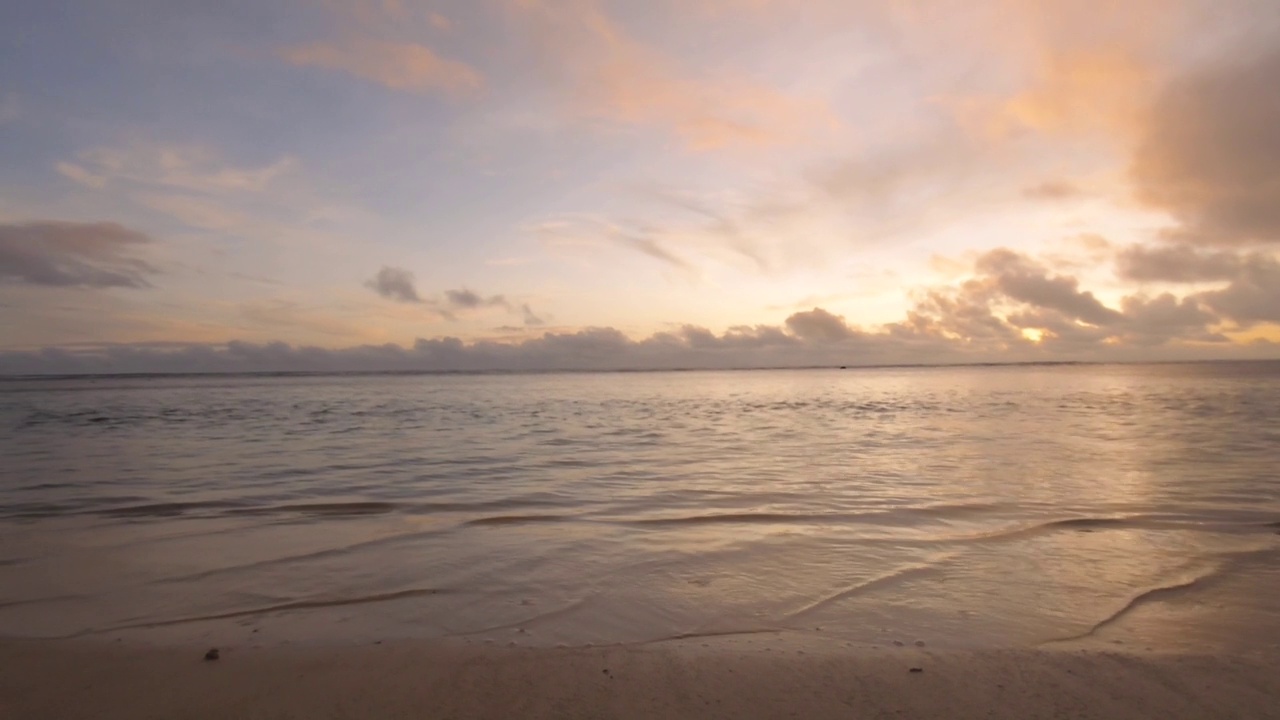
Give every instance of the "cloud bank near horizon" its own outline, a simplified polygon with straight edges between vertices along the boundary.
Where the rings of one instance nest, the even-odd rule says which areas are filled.
[[[1114,253],[1118,274],[1173,283],[1219,280],[1218,287],[1177,296],[1171,293],[1125,295],[1117,308],[1106,305],[1074,278],[1042,260],[1002,247],[976,257],[969,277],[955,284],[922,289],[904,320],[865,329],[821,307],[792,313],[781,325],[735,326],[719,334],[692,324],[634,339],[611,327],[548,331],[509,342],[442,337],[418,340],[411,345],[371,344],[335,349],[275,342],[162,343],[0,352],[0,375],[179,372],[466,370],[579,370],[789,367],[799,366],[995,362],[1261,358],[1280,354],[1280,345],[1265,339],[1234,343],[1226,334],[1276,320],[1275,308],[1280,306],[1280,262],[1268,255],[1210,252],[1178,246],[1133,246]],[[425,305],[410,276],[385,268],[366,284],[396,304]],[[496,306],[523,314],[528,327],[541,322],[528,307],[462,290],[446,292],[442,301],[462,310]]]
[[[1097,345],[1072,353],[1048,353],[1030,341],[986,349],[967,343],[914,333],[905,327],[869,334],[849,327],[838,317],[817,309],[790,318],[787,325],[732,328],[720,336],[704,328],[690,326],[635,341],[614,328],[594,328],[568,333],[550,333],[517,343],[467,342],[451,337],[418,340],[412,345],[368,345],[336,349],[290,345],[285,342],[200,344],[124,345],[80,349],[54,348],[35,351],[0,352],[0,376],[173,373],[461,371],[580,371],[781,368],[1039,362],[1141,362],[1153,359],[1140,349]],[[1243,345],[1180,345],[1158,358],[1163,361],[1275,359],[1280,353],[1280,344],[1262,340]]]

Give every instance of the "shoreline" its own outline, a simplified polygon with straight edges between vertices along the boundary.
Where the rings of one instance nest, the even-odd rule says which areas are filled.
[[[418,718],[597,717],[852,718],[868,717],[1045,718],[1280,718],[1280,654],[1182,654],[1087,647],[936,650],[926,647],[858,647],[779,636],[760,646],[735,637],[675,640],[643,644],[556,648],[533,648],[412,640],[362,644],[294,644],[224,647],[215,661],[204,661],[205,645],[150,645],[124,641],[0,639],[0,716],[26,719],[179,717],[188,718]]]
[[[536,376],[570,374],[606,374],[800,371],[951,369],[1022,367],[1037,368],[1113,366],[1158,366],[1280,363],[1280,357],[1239,357],[1235,358],[1201,358],[1134,360],[1119,359],[1107,360],[1062,359],[1058,360],[977,361],[851,364],[830,363],[811,365],[780,365],[707,367],[693,366],[646,367],[634,366],[600,367],[493,368],[479,369],[327,369],[295,370],[270,369],[248,370],[138,371],[21,374],[17,373],[0,373],[0,381],[38,381],[209,378],[266,378],[463,376]]]

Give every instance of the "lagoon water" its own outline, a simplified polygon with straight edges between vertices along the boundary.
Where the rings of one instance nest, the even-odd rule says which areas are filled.
[[[422,637],[523,645],[578,645],[787,630],[865,644],[925,641],[930,647],[1023,646],[1083,641],[1155,648],[1277,648],[1280,615],[1280,363],[1195,364],[547,374],[116,377],[0,380],[0,636],[137,636],[158,641],[222,638],[221,642],[354,641]]]

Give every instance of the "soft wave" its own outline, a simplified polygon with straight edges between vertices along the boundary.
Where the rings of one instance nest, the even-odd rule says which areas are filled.
[[[1078,517],[1059,519],[1026,525],[1018,525],[1001,529],[945,539],[949,541],[1004,541],[1024,538],[1061,531],[1090,532],[1112,530],[1169,531],[1204,531],[1245,534],[1258,532],[1276,524],[1263,524],[1250,520],[1231,520],[1213,517],[1197,517],[1193,516],[1173,517],[1162,515],[1134,515],[1121,517]]]
[[[0,517],[34,519],[68,516],[96,516],[124,519],[191,517],[270,517],[311,516],[331,518],[399,513],[408,514],[459,513],[555,506],[555,502],[547,500],[516,498],[486,501],[462,502],[404,502],[373,500],[268,504],[255,503],[252,499],[240,500],[213,500],[182,502],[141,502],[144,498],[103,497],[60,503],[29,503],[0,506]]]
[[[862,516],[853,514],[819,513],[808,514],[792,513],[744,512],[653,518],[646,518],[621,521],[621,524],[645,526],[667,526],[728,523],[734,524],[751,523],[768,523],[772,524],[785,523],[826,522],[848,521]]]
[[[618,520],[623,524],[642,526],[672,526],[727,523],[732,524],[748,524],[752,523],[781,524],[787,523],[820,524],[861,523],[881,525],[915,525],[908,520],[917,517],[942,519],[980,514],[1000,506],[983,503],[949,503],[923,506],[849,512],[802,512],[756,511],[713,513]]]
[[[248,617],[280,612],[319,609],[379,603],[424,596],[437,595],[449,591],[435,588],[416,588],[386,593],[338,598],[301,600],[272,605],[226,612],[149,621],[87,631],[76,635],[100,634],[123,630],[155,628],[209,621]]]
[[[132,517],[167,517],[205,511],[233,510],[244,506],[242,502],[230,501],[198,501],[196,502],[182,502],[152,503],[109,508],[96,510],[91,513],[111,517],[127,518]]]
[[[1220,584],[1230,576],[1245,570],[1258,561],[1273,559],[1277,553],[1275,549],[1265,548],[1257,550],[1222,554],[1218,556],[1218,562],[1211,567],[1196,574],[1191,578],[1149,588],[1131,597],[1112,612],[1096,622],[1084,631],[1073,635],[1047,640],[1044,644],[1059,643],[1090,638],[1118,622],[1144,605],[1178,599],[1183,596],[1208,590]]]
[[[229,511],[228,515],[270,515],[293,514],[327,516],[360,515],[374,515],[391,513],[405,508],[402,504],[391,502],[366,501],[366,502],[303,503],[273,506],[240,508]]]
[[[441,534],[448,529],[434,529],[396,534],[371,540],[308,552],[267,558],[262,560],[215,568],[198,572],[164,578],[158,582],[167,584],[205,580],[211,578],[284,565],[289,565],[322,559],[354,554],[374,548],[392,546]]]
[[[881,575],[860,581],[831,594],[815,599],[804,606],[789,613],[783,617],[783,622],[793,622],[847,599],[893,585],[908,579],[937,573],[940,565],[949,560],[951,555],[931,562],[900,567]]]
[[[534,523],[547,523],[574,520],[574,515],[514,515],[485,517],[468,520],[465,525],[480,526],[525,524]]]

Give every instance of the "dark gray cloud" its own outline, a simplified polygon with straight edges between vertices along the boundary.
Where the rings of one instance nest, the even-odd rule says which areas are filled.
[[[365,346],[334,350],[277,343],[259,344],[236,342],[219,345],[161,346],[115,346],[91,349],[54,349],[32,352],[0,352],[0,374],[99,373],[124,372],[209,372],[394,370],[590,370],[805,366],[895,362],[933,362],[964,359],[932,338],[918,347],[883,336],[876,341],[850,329],[804,339],[777,327],[738,327],[719,336],[703,328],[688,326],[674,332],[662,332],[642,340],[632,340],[614,328],[590,328],[575,332],[551,333],[517,343],[482,341],[468,344],[457,338],[420,339],[409,347],[393,345]]]
[[[1142,282],[1157,282],[1190,283],[1229,280],[1237,276],[1245,263],[1244,257],[1230,251],[1205,251],[1186,244],[1157,247],[1137,245],[1120,250],[1116,258],[1118,276],[1124,279]]]
[[[1119,341],[1137,345],[1160,345],[1174,339],[1206,343],[1219,343],[1228,342],[1228,338],[1207,329],[1219,321],[1219,317],[1206,308],[1198,297],[1178,298],[1168,292],[1152,298],[1133,296],[1124,299],[1122,305],[1124,320]]]
[[[956,287],[932,289],[920,296],[902,327],[913,332],[945,336],[985,353],[1019,352],[1029,344],[1054,357],[1093,357],[1159,347],[1165,352],[1175,347],[1221,345],[1229,339],[1211,330],[1225,320],[1223,311],[1230,298],[1220,298],[1217,306],[1204,294],[1180,298],[1168,293],[1153,297],[1134,295],[1123,299],[1119,310],[1105,306],[1090,293],[1080,291],[1076,277],[1050,274],[1046,268],[1014,250],[1000,249],[984,254],[975,264],[976,276]],[[1255,298],[1242,292],[1241,302]]]
[[[1190,298],[1222,318],[1243,326],[1264,322],[1280,322],[1280,260],[1266,253],[1204,250],[1186,244],[1164,247],[1133,246],[1120,252],[1117,257],[1117,272],[1123,279],[1177,283],[1227,282],[1225,287],[1196,294]]]
[[[689,262],[669,250],[655,239],[646,236],[623,233],[617,233],[615,237],[618,242],[664,263],[683,271],[696,273],[697,269]]]
[[[1116,327],[1103,327],[1084,325],[1061,313],[1050,309],[1030,307],[1010,313],[1005,320],[1017,334],[1019,342],[1027,342],[1023,330],[1032,330],[1042,334],[1040,341],[1041,346],[1050,349],[1053,354],[1065,356],[1078,356],[1094,350],[1107,339],[1121,334],[1122,330]]]
[[[1075,319],[1097,326],[1112,324],[1120,320],[1121,314],[1105,306],[1090,292],[1080,290],[1078,280],[1074,277],[1059,275],[1051,276],[1042,268],[1025,257],[1008,249],[998,249],[989,252],[979,258],[975,266],[978,271],[991,277],[1002,292],[1012,299],[1038,307],[1055,310]]]
[[[988,284],[977,280],[970,280],[955,288],[945,288],[926,291],[917,300],[915,307],[908,312],[907,320],[897,325],[896,334],[931,335],[956,338],[972,347],[1005,351],[1027,342],[1017,328],[993,313],[993,305],[1000,297]]]
[[[1253,255],[1247,257],[1236,276],[1226,288],[1199,294],[1197,298],[1214,311],[1241,325],[1250,325],[1260,322],[1280,322],[1280,261],[1267,256]]]
[[[958,339],[973,348],[988,350],[994,348],[1008,350],[1027,342],[1017,328],[996,314],[995,307],[1006,300],[987,282],[975,279],[962,283],[959,287],[934,289],[923,293],[902,325],[917,334],[936,335]]]
[[[1280,108],[1276,88],[1280,86],[1280,51],[1274,50],[1249,62],[1217,67],[1214,71],[1183,79],[1170,85],[1151,109],[1131,170],[1137,197],[1148,205],[1168,211],[1182,224],[1169,237],[1198,244],[1237,245],[1280,242]]]
[[[835,315],[821,308],[815,308],[808,311],[795,313],[786,319],[786,326],[794,336],[802,340],[811,341],[837,341],[850,338],[855,335],[855,331],[847,325],[843,317]]]
[[[436,297],[423,297],[418,291],[414,274],[406,269],[385,265],[374,277],[365,282],[365,286],[373,290],[383,297],[399,302],[423,305],[429,311],[449,321],[456,321],[459,314],[486,308],[503,308],[509,313],[522,315],[526,326],[544,325],[545,321],[536,315],[527,303],[517,306],[501,294],[486,296],[467,288],[451,289]]]
[[[156,268],[132,253],[152,240],[145,234],[111,222],[87,223],[41,221],[13,224],[0,224],[0,281],[5,281],[57,287],[124,288],[149,288],[147,277],[158,272]]]
[[[521,311],[523,318],[524,325],[527,327],[541,326],[546,324],[545,319],[536,314],[532,309],[529,304],[526,303],[521,305]]]
[[[422,303],[423,301],[416,288],[415,276],[410,270],[389,266],[384,266],[376,275],[365,283],[366,287],[373,290],[383,297],[400,302],[409,303]]]
[[[452,290],[447,290],[444,294],[445,303],[449,308],[457,310],[471,310],[486,307],[501,307],[510,309],[510,304],[503,295],[497,295],[486,297],[466,288]]]
[[[484,302],[480,296],[472,291],[465,289],[458,290],[448,290],[445,294],[446,299],[450,305],[460,308],[473,309],[481,306]]]

